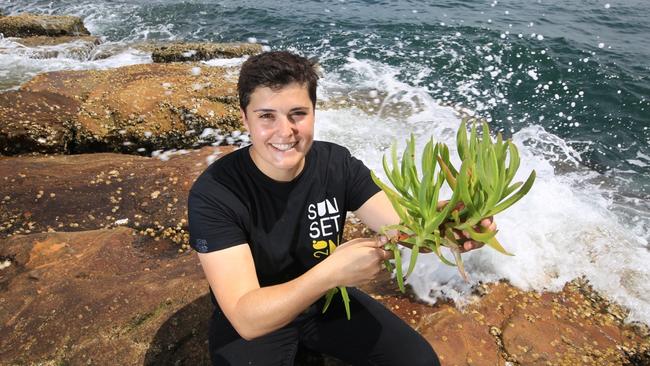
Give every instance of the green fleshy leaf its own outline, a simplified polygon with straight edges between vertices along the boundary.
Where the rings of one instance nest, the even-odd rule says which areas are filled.
[[[460,251],[456,248],[451,248],[451,250],[455,258],[456,264],[459,272],[462,278],[467,282],[469,282],[469,278],[465,271],[463,262],[462,260]]]
[[[467,130],[466,123],[467,119],[464,118],[461,122],[457,134],[457,149],[459,155],[462,161],[468,153],[468,149]]]
[[[470,227],[466,229],[467,232],[473,240],[485,243],[486,242],[495,236],[497,232],[495,231],[478,232],[472,227]]]
[[[509,159],[509,165],[506,171],[506,185],[510,184],[516,173],[519,167],[520,163],[519,155],[518,150],[514,144],[510,141],[508,141]]]
[[[326,298],[324,306],[322,310],[322,313],[325,313],[329,306],[333,297],[338,291],[338,289],[337,288],[333,288],[329,290],[328,290],[326,294]]]
[[[347,291],[347,287],[342,286],[338,288],[340,289],[344,305],[346,312],[347,320],[350,320],[351,316],[350,307],[350,299]]]
[[[514,256],[514,254],[509,253],[499,242],[496,238],[496,236],[485,242],[487,245],[498,251],[503,254],[511,256]]]
[[[516,182],[505,190],[504,191],[502,195],[502,198],[508,197],[510,194],[520,187],[523,183],[524,182]]]
[[[402,293],[405,293],[404,279],[402,273],[401,252],[400,254],[399,248],[396,247],[393,252],[394,254],[394,258],[396,273],[396,278],[398,285],[399,288]]]
[[[456,176],[452,173],[450,168],[440,156],[437,157],[438,161],[438,162],[442,169],[444,173],[448,183],[452,190],[455,190],[457,186]]]
[[[492,210],[490,212],[488,216],[492,216],[508,208],[522,198],[526,194],[527,194],[531,187],[534,182],[537,173],[533,170],[519,191],[518,191],[509,198],[498,205]]]
[[[419,252],[420,243],[417,239],[415,244],[411,249],[411,254],[409,264],[405,278],[406,277],[408,277],[412,272],[415,267],[416,262]]]

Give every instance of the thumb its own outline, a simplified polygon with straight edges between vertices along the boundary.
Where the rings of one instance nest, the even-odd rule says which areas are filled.
[[[388,238],[386,236],[382,235],[376,237],[375,243],[378,248],[383,248],[386,244],[388,242]]]

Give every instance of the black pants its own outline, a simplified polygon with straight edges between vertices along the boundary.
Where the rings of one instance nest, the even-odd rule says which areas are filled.
[[[380,303],[359,290],[352,288],[347,288],[350,296],[351,320],[347,320],[340,295],[335,296],[326,313],[321,315],[323,303],[322,299],[313,305],[291,323],[267,335],[248,341],[241,338],[219,311],[215,312],[210,325],[209,341],[212,364],[216,366],[263,365],[294,366],[294,359],[299,343],[309,349],[333,356],[353,365],[377,366],[381,365],[438,366],[439,362],[437,356],[428,342],[418,333]]]

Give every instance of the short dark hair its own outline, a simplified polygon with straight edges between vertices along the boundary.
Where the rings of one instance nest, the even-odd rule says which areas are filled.
[[[250,102],[250,96],[257,87],[268,87],[274,89],[278,89],[294,82],[307,86],[309,95],[314,108],[316,103],[316,94],[318,75],[315,68],[316,62],[287,51],[273,51],[262,53],[251,57],[242,65],[238,82],[238,90],[240,106],[245,113],[246,108]]]

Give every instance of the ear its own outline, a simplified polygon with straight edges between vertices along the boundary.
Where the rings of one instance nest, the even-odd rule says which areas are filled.
[[[243,124],[247,131],[250,132],[250,130],[248,121],[247,116],[245,110],[240,107],[240,111]]]

